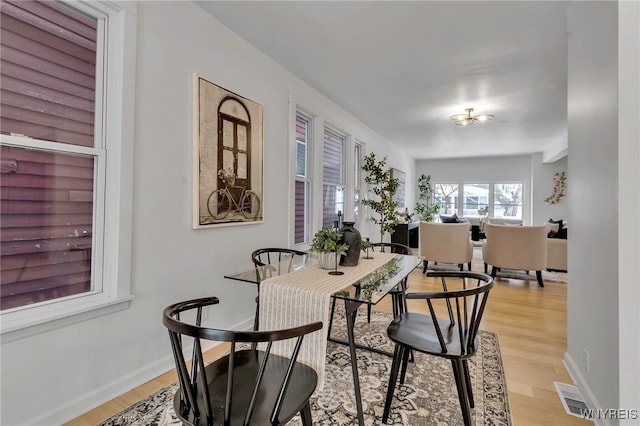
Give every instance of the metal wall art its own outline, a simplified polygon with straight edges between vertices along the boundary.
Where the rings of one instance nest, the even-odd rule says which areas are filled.
[[[553,192],[550,196],[545,199],[545,202],[552,204],[556,204],[565,196],[565,192],[566,172],[562,171],[563,172],[557,172],[554,177],[554,185]]]
[[[194,73],[193,80],[194,123],[193,136],[194,202],[193,225],[194,229],[259,223],[263,222],[263,109],[261,105],[215,84]]]

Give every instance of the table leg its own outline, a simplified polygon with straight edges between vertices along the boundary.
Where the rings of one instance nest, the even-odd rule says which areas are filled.
[[[358,423],[360,426],[364,426],[363,413],[359,377],[358,373],[356,349],[354,334],[354,329],[355,319],[358,307],[363,303],[361,302],[353,302],[345,299],[345,308],[347,324],[347,328],[350,351],[353,378],[357,412]]]

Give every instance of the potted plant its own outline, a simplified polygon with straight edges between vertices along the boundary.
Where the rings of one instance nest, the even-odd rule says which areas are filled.
[[[418,198],[419,202],[416,205],[415,210],[421,221],[431,222],[434,220],[435,216],[440,211],[440,206],[433,203],[434,189],[432,185],[431,176],[423,174],[418,179],[418,189],[419,193]]]
[[[316,232],[310,246],[310,251],[318,253],[319,259],[320,267],[324,269],[335,269],[337,258],[338,258],[346,253],[349,247],[348,245],[340,242],[342,234],[338,228],[331,227],[320,230]]]
[[[364,158],[364,164],[362,169],[366,174],[365,181],[369,186],[369,191],[375,195],[378,199],[366,199],[362,201],[362,204],[369,207],[378,214],[378,217],[371,217],[370,220],[374,223],[380,226],[380,242],[383,241],[384,234],[393,232],[395,227],[399,222],[399,217],[400,213],[397,210],[398,205],[394,198],[395,193],[399,185],[399,180],[395,178],[391,178],[390,170],[385,167],[386,163],[386,157],[379,161],[376,161],[375,153],[371,153]]]

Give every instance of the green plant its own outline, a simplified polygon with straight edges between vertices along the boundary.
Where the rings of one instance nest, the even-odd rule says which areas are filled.
[[[423,174],[418,179],[418,189],[419,193],[418,200],[424,200],[416,203],[416,207],[415,210],[421,220],[428,222],[433,222],[435,215],[440,211],[440,206],[433,203],[434,189],[431,180],[431,176]]]
[[[345,255],[349,247],[347,244],[339,244],[342,237],[342,234],[339,229],[331,227],[332,228],[327,228],[317,231],[311,243],[310,250],[315,252],[322,253],[337,252],[338,257],[339,256]]]
[[[365,181],[369,186],[369,191],[375,195],[378,199],[364,199],[361,204],[368,206],[380,216],[369,218],[375,224],[380,225],[380,241],[383,241],[384,234],[393,232],[395,227],[399,222],[398,218],[400,213],[396,211],[398,206],[394,198],[395,193],[399,185],[399,180],[395,178],[391,178],[390,170],[386,168],[386,157],[379,161],[376,161],[375,153],[371,153],[364,158],[364,164],[362,169],[366,174]]]

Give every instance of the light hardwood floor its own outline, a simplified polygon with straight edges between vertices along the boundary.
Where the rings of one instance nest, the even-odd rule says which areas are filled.
[[[555,390],[553,381],[572,383],[562,363],[562,359],[566,350],[566,284],[551,282],[546,282],[544,288],[538,288],[534,276],[531,281],[511,280],[497,280],[491,292],[481,328],[498,334],[506,378],[513,421],[515,426],[544,425],[581,425],[593,423],[566,414]],[[176,380],[175,372],[171,371],[116,398],[68,423],[71,426],[82,426],[95,425]],[[439,281],[424,277],[419,267],[409,278],[410,291],[426,291],[441,288]],[[390,313],[390,305],[386,299],[373,308]],[[208,356],[213,359],[224,351],[219,347],[209,352]],[[425,309],[422,305],[410,304],[409,309],[413,311]],[[166,348],[169,352],[169,341]]]

